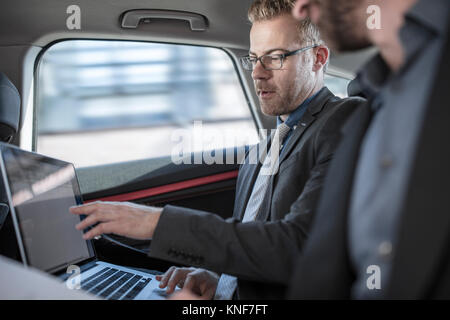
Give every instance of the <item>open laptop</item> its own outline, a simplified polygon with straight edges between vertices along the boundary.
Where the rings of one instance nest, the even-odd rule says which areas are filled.
[[[106,299],[121,300],[161,299],[165,297],[164,291],[158,287],[159,282],[154,279],[154,275],[129,268],[102,262],[97,259],[92,241],[82,239],[82,232],[74,228],[81,218],[68,212],[70,206],[82,204],[82,199],[75,171],[73,164],[35,153],[26,151],[4,143],[0,143],[0,167],[16,235],[22,263],[26,266],[31,266],[49,273],[58,277],[63,281],[72,278],[68,268],[80,270],[81,282],[77,282],[83,290]]]

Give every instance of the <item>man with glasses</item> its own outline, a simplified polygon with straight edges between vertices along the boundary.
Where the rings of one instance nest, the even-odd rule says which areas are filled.
[[[72,213],[89,216],[77,227],[81,229],[98,222],[97,226],[84,235],[88,239],[103,233],[114,233],[139,239],[152,238],[150,256],[181,264],[201,267],[205,269],[171,267],[161,279],[161,287],[168,286],[168,294],[178,285],[191,289],[205,298],[228,299],[235,297],[244,298],[280,298],[284,296],[295,258],[301,250],[306,240],[327,169],[339,140],[341,126],[349,116],[363,100],[359,98],[340,99],[332,94],[324,85],[324,70],[328,62],[329,51],[320,38],[317,28],[308,20],[297,22],[291,14],[295,0],[256,0],[249,10],[249,18],[252,23],[249,55],[241,59],[244,69],[251,71],[262,112],[267,115],[277,117],[278,127],[275,132],[250,151],[240,169],[236,187],[235,209],[232,219],[224,220],[216,215],[180,207],[166,206],[162,209],[129,204],[109,203],[95,203],[71,209]],[[270,150],[256,164],[250,162],[252,150]]]

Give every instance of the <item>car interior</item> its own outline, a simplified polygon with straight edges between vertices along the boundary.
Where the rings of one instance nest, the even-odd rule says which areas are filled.
[[[126,201],[155,206],[169,204],[212,212],[224,218],[231,217],[233,211],[236,179],[243,150],[258,142],[261,136],[260,130],[276,128],[276,120],[260,112],[250,73],[242,68],[238,58],[248,54],[250,25],[246,15],[252,0],[155,0],[151,1],[87,0],[68,1],[64,0],[2,0],[0,6],[0,139],[22,148],[74,163],[84,202],[103,201]],[[332,51],[325,84],[338,96],[360,96],[360,90],[352,81],[356,71],[374,52],[373,48],[353,54],[336,54]],[[143,252],[134,251],[104,239],[94,240],[96,252],[103,260],[112,263],[164,272],[172,263],[151,258]],[[207,141],[201,146],[190,146],[182,154],[183,162],[174,164],[174,148],[180,145],[180,137],[191,134],[196,121],[202,122],[201,136],[207,138],[217,131],[231,133],[230,141],[214,145]],[[18,258],[17,250],[10,232],[12,225],[4,197],[0,204],[0,240],[2,255]],[[144,252],[151,242],[134,240],[113,236],[117,240]],[[239,141],[240,132],[250,132],[251,140]],[[205,158],[205,153],[217,161],[212,162]],[[175,128],[180,136],[172,136]]]

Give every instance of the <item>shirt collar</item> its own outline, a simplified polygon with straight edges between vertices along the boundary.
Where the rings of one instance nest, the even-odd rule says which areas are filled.
[[[420,54],[433,39],[437,35],[444,35],[447,29],[447,20],[449,4],[448,0],[419,0],[405,15],[405,22],[399,32],[399,37],[404,49],[405,57],[405,62],[398,74],[401,74]],[[357,75],[357,80],[364,94],[370,99],[375,97],[381,89],[389,80],[394,75],[380,54],[378,54],[366,64]]]
[[[447,27],[447,21],[449,6],[448,0],[419,0],[405,15],[405,22],[399,32],[399,37],[403,47],[405,56],[405,61],[399,73],[400,74],[419,56],[433,41],[437,37],[442,36],[446,33]]]
[[[414,20],[436,34],[445,34],[447,29],[448,17],[450,6],[450,2],[447,0],[419,0],[405,15],[406,18],[410,20]]]
[[[285,124],[289,126],[292,130],[296,126],[301,119],[304,113],[307,109],[311,102],[324,88],[323,88],[317,92],[310,97],[303,101],[302,104],[289,115],[285,122]],[[284,122],[283,121],[278,115],[277,120],[277,126]]]
[[[361,70],[357,75],[356,80],[359,84],[364,95],[369,99],[373,98],[381,89],[386,82],[391,72],[388,66],[380,54],[378,54],[370,60]]]

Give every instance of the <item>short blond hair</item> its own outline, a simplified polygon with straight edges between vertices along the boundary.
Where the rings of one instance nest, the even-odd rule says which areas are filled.
[[[248,20],[252,23],[270,20],[279,16],[287,14],[290,15],[295,4],[296,0],[255,0],[250,7],[248,11]],[[319,29],[311,22],[309,17],[298,22],[299,39],[302,44],[307,45],[313,45],[315,44],[320,45],[325,44],[321,38]]]

